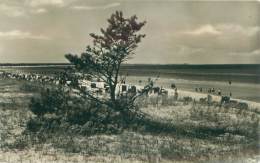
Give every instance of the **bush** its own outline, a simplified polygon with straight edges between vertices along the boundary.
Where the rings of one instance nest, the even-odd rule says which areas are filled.
[[[64,112],[62,111],[65,107],[66,109],[66,102],[69,94],[61,88],[55,89],[51,89],[51,91],[48,87],[46,90],[42,90],[40,94],[40,97],[35,98],[35,97],[32,98],[29,107],[32,112],[39,117],[41,117],[48,113],[50,114],[54,113],[57,114]]]
[[[88,134],[92,134],[104,132],[109,133],[118,133],[122,128],[126,127],[128,122],[131,115],[126,112],[119,113],[105,105],[95,102],[95,101],[76,96],[72,91],[67,89],[63,87],[58,87],[60,88],[46,89],[41,90],[40,97],[32,97],[29,107],[32,112],[36,117],[31,119],[27,124],[27,129],[33,132],[66,130],[70,129],[72,133],[73,132],[78,132],[85,135]],[[68,124],[70,126],[62,125],[64,124]],[[127,107],[123,105],[119,107]],[[129,118],[122,118],[127,117]]]
[[[34,118],[30,119],[27,123],[27,129],[32,132],[36,132],[40,130],[40,129],[43,124],[41,120],[40,122],[40,120],[36,118]]]

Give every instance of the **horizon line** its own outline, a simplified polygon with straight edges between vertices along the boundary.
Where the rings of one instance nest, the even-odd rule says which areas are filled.
[[[169,65],[260,65],[260,63],[212,63],[214,64],[208,63],[196,63],[198,64],[194,63],[166,63],[168,64],[159,63],[155,64],[157,63],[124,63],[121,65],[163,65],[161,66],[166,65],[166,66]],[[0,66],[9,65],[15,65],[13,66],[18,65],[74,65],[70,63],[60,62],[55,62],[57,63],[53,62],[54,63],[50,62],[40,62],[24,63],[25,62],[17,63],[10,63],[6,62],[8,63],[0,63]]]

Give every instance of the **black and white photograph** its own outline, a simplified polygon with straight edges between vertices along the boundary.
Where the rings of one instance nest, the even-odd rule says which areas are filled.
[[[147,163],[260,163],[260,0],[59,0],[0,0],[0,163]]]

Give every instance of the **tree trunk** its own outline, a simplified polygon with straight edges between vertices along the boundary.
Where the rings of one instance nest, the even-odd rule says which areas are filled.
[[[116,103],[116,96],[115,89],[116,91],[116,86],[115,86],[111,84],[110,87],[110,97],[112,105],[112,108],[113,106],[115,110],[117,108],[115,108],[117,104]]]
[[[114,103],[116,99],[115,96],[115,89],[112,85],[111,89],[110,96],[112,102]]]

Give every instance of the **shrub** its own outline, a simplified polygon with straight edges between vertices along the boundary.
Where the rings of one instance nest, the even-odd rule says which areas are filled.
[[[40,97],[32,97],[29,107],[32,112],[36,117],[32,118],[27,124],[27,129],[32,132],[49,131],[54,131],[65,130],[69,129],[73,132],[79,132],[82,134],[91,134],[103,132],[110,133],[115,133],[120,132],[122,128],[127,127],[128,123],[134,115],[130,115],[128,111],[130,109],[124,109],[127,111],[118,112],[105,105],[103,105],[92,100],[86,99],[82,97],[75,96],[72,91],[62,87],[50,89],[45,89],[41,90]],[[123,108],[125,107],[122,102],[122,104],[119,106]],[[68,124],[69,126],[64,125],[62,124]],[[122,118],[127,117],[129,118]]]
[[[39,131],[42,125],[43,125],[42,121],[40,121],[40,120],[36,118],[34,118],[30,119],[27,123],[27,129],[30,131],[35,132]]]
[[[40,96],[35,98],[35,97],[32,98],[30,103],[29,108],[33,113],[39,117],[41,117],[48,113],[50,114],[54,113],[58,115],[60,113],[62,113],[63,108],[66,108],[66,102],[69,94],[65,90],[60,87],[57,89],[51,89],[47,88],[46,90],[41,90]]]

